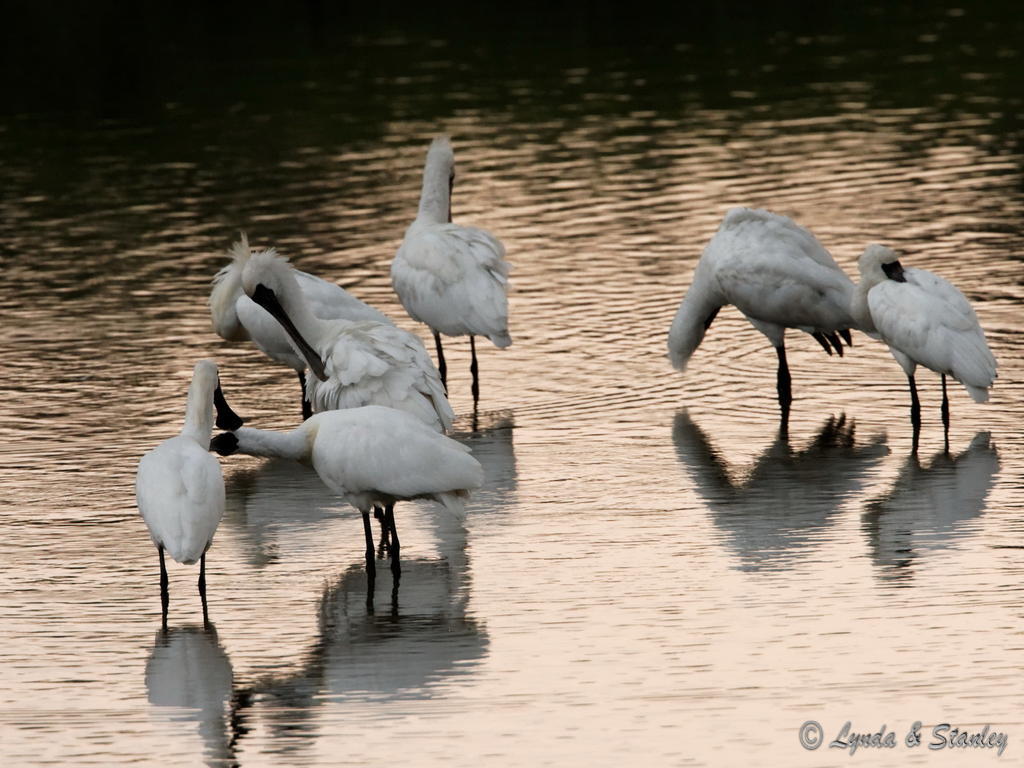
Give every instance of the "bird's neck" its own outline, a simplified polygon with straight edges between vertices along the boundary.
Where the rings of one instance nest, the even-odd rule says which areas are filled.
[[[237,451],[247,455],[271,458],[282,458],[300,461],[308,460],[311,454],[312,436],[308,427],[304,425],[289,432],[281,432],[244,427],[239,428],[234,433],[238,441]]]
[[[218,272],[214,280],[214,287],[209,301],[214,330],[219,336],[229,341],[241,341],[249,339],[248,334],[240,322],[236,310],[236,302],[242,293],[241,270],[236,260]]]
[[[850,314],[860,330],[866,333],[876,333],[876,328],[871,316],[868,300],[868,293],[878,282],[875,280],[862,276],[860,283],[856,286],[851,295],[850,308]]]
[[[702,341],[710,324],[725,301],[715,287],[714,272],[708,261],[700,260],[697,265],[691,285],[684,298],[671,325],[668,342],[670,360],[675,368],[684,371],[690,358]]]
[[[202,377],[194,376],[188,391],[184,425],[181,434],[192,438],[205,447],[210,441],[214,421],[213,410],[213,393],[216,386],[216,381],[208,380]]]
[[[418,218],[433,223],[447,223],[451,221],[451,189],[447,169],[442,165],[429,162],[425,166],[419,207]]]

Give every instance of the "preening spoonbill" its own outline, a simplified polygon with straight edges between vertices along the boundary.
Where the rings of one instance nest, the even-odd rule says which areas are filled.
[[[452,336],[470,335],[473,406],[479,400],[479,380],[474,335],[486,335],[499,349],[509,346],[507,294],[510,265],[504,260],[505,248],[495,237],[481,229],[452,224],[451,200],[454,177],[454,156],[448,137],[438,137],[432,142],[426,158],[418,215],[408,229],[392,263],[391,276],[394,289],[410,317],[429,326],[434,336],[442,382],[447,386],[441,334]]]
[[[241,232],[239,241],[234,243],[228,251],[231,261],[216,274],[209,302],[215,332],[227,341],[250,340],[271,359],[296,371],[302,387],[303,397],[303,419],[312,413],[306,393],[306,361],[292,347],[283,328],[269,313],[249,298],[242,289],[242,273],[252,254],[246,234]],[[302,293],[303,299],[313,315],[323,320],[342,319],[353,321],[372,321],[388,324],[392,323],[384,314],[356,298],[339,286],[293,268],[293,273]],[[274,254],[276,249],[270,248],[262,252]]]
[[[852,312],[859,326],[866,331],[876,332],[889,347],[892,354],[907,375],[911,397],[911,417],[914,433],[913,443],[916,451],[920,428],[920,406],[914,374],[919,363],[941,375],[943,399],[941,409],[946,445],[948,450],[949,409],[946,381],[947,375],[959,381],[976,402],[986,402],[995,379],[997,365],[973,308],[960,291],[946,280],[926,270],[902,267],[896,252],[884,246],[873,244],[867,247],[859,260],[860,281],[852,301]]]
[[[692,282],[673,320],[668,339],[669,356],[674,368],[683,371],[722,306],[732,304],[744,314],[754,327],[763,333],[776,349],[778,359],[777,388],[783,423],[787,421],[792,400],[791,383],[784,343],[785,329],[794,327],[813,336],[828,354],[843,354],[842,340],[852,347],[850,329],[856,327],[850,313],[850,302],[855,286],[812,233],[786,217],[763,210],[736,208],[729,210],[699,259]]]
[[[459,518],[464,517],[464,500],[471,490],[482,485],[483,468],[466,447],[432,429],[408,413],[387,407],[373,405],[364,407],[316,413],[297,428],[287,433],[242,427],[219,435],[212,441],[211,448],[224,456],[237,452],[255,456],[287,458],[311,463],[323,482],[346,502],[361,511],[366,542],[366,567],[371,580],[375,573],[374,544],[369,517],[370,509],[378,504],[385,508],[385,521],[391,540],[392,571],[397,582],[400,575],[399,552],[400,548],[393,512],[395,502],[422,498],[435,501]]]
[[[200,562],[199,588],[205,621],[207,617],[205,573],[205,554],[210,545],[223,513],[225,501],[225,489],[219,463],[208,451],[214,422],[213,412],[215,400],[223,405],[218,423],[224,428],[240,426],[241,422],[231,412],[220,391],[217,366],[211,360],[201,360],[195,366],[188,392],[184,425],[180,434],[166,440],[144,455],[139,462],[136,479],[136,494],[138,507],[159,553],[162,609],[165,624],[169,602],[167,573],[164,556],[165,549],[175,561],[185,564]]]
[[[306,395],[314,413],[374,404],[387,406],[408,412],[437,431],[450,429],[454,416],[437,370],[418,337],[391,324],[371,321],[324,320],[317,317],[306,302],[294,272],[286,259],[266,251],[251,256],[243,271],[242,286],[245,293],[277,320],[286,332],[296,352],[302,356],[313,375],[307,377]]]

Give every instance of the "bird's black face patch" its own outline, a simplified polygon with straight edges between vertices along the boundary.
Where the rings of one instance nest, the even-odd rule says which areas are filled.
[[[211,441],[209,449],[217,453],[222,456],[228,456],[237,452],[238,448],[238,439],[232,432],[225,432],[214,437]]]
[[[902,266],[898,260],[888,263],[881,264],[883,271],[888,278],[898,282],[906,282],[906,280]]]
[[[279,305],[275,292],[262,283],[258,283],[251,296],[252,300],[269,311],[271,307],[275,307]]]

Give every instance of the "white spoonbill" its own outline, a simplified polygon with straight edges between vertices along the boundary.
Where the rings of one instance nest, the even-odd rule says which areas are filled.
[[[287,433],[242,427],[219,435],[212,441],[211,448],[224,456],[237,452],[255,456],[287,458],[311,463],[323,482],[362,514],[366,544],[366,567],[371,580],[375,573],[374,544],[369,517],[370,508],[378,505],[385,506],[385,523],[390,534],[391,567],[396,579],[400,576],[399,544],[393,510],[395,502],[416,499],[428,499],[437,502],[460,519],[464,517],[464,500],[471,490],[483,484],[483,469],[468,448],[432,429],[410,414],[391,408],[372,405],[364,407],[316,413],[297,428]]]
[[[914,374],[919,363],[941,375],[943,400],[941,408],[946,444],[948,450],[949,408],[946,381],[947,375],[959,381],[976,402],[986,402],[995,379],[997,365],[973,308],[961,292],[946,280],[926,270],[902,267],[897,253],[884,246],[873,244],[867,247],[859,260],[860,281],[852,301],[852,311],[861,329],[878,333],[907,375],[911,397],[911,420],[914,432],[913,444],[916,451],[920,428],[920,406]]]
[[[296,371],[302,387],[303,397],[303,419],[312,414],[306,393],[305,360],[293,349],[283,328],[269,313],[250,299],[242,289],[242,273],[252,254],[246,234],[241,232],[240,239],[227,251],[232,260],[216,274],[209,302],[215,332],[227,341],[250,340],[271,359]],[[339,286],[304,272],[292,269],[304,300],[313,315],[321,319],[344,319],[352,321],[373,321],[391,325],[391,320],[381,312],[358,299]],[[263,252],[276,253],[275,249],[271,248]]]
[[[454,156],[448,137],[437,137],[431,144],[426,159],[418,215],[408,228],[391,266],[391,276],[394,289],[410,317],[429,326],[434,335],[442,381],[447,389],[445,362],[440,334],[451,336],[470,335],[472,391],[475,406],[479,398],[479,382],[474,335],[485,335],[499,349],[509,346],[507,294],[510,265],[504,260],[505,248],[495,237],[481,229],[452,224],[451,200],[454,177]]]
[[[167,574],[164,556],[165,549],[175,561],[185,564],[200,562],[199,587],[205,621],[207,617],[205,573],[205,555],[224,512],[225,490],[219,463],[208,451],[214,422],[213,413],[215,400],[223,414],[218,423],[225,428],[241,424],[225,403],[220,407],[222,400],[216,363],[202,359],[196,364],[188,393],[184,425],[180,434],[166,440],[144,455],[139,462],[136,479],[137,504],[159,554],[163,617],[166,622],[169,599]]]
[[[247,295],[275,318],[285,330],[296,352],[302,356],[313,375],[307,377],[306,395],[314,413],[373,404],[391,407],[408,412],[439,432],[449,430],[454,416],[437,370],[418,336],[390,324],[371,321],[324,320],[317,317],[306,302],[294,272],[287,260],[270,252],[261,252],[251,256],[243,271],[242,286]]]
[[[786,358],[784,336],[787,328],[796,328],[813,336],[827,353],[843,354],[842,340],[852,347],[850,329],[856,327],[850,312],[850,301],[854,291],[854,284],[812,234],[785,216],[758,209],[734,208],[727,212],[718,230],[704,250],[698,262],[692,282],[673,320],[668,339],[669,356],[674,368],[683,371],[722,306],[732,304],[742,312],[756,329],[764,334],[775,348],[778,357],[777,388],[783,421],[787,422],[791,401],[791,379]]]

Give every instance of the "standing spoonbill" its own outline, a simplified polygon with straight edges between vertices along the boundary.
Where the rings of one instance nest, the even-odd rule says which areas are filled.
[[[362,515],[366,547],[365,555],[371,595],[375,569],[375,551],[369,516],[370,509],[377,505],[385,507],[385,523],[390,535],[391,568],[397,584],[401,571],[399,559],[400,545],[394,519],[394,504],[400,500],[429,499],[442,505],[459,519],[464,518],[464,500],[471,490],[483,484],[483,469],[468,448],[432,429],[408,413],[387,407],[372,405],[364,407],[318,413],[288,433],[243,427],[218,435],[209,446],[224,456],[238,452],[254,456],[286,458],[311,463],[323,482]]]
[[[294,349],[305,361],[313,375],[307,377],[306,395],[313,413],[376,404],[407,411],[440,433],[450,429],[454,416],[437,370],[418,337],[391,324],[371,321],[324,320],[317,317],[306,302],[294,272],[287,260],[269,251],[252,254],[242,273],[242,288],[253,301],[272,315],[286,332]]]
[[[783,425],[787,423],[792,398],[791,383],[784,342],[786,328],[795,328],[810,334],[828,354],[843,354],[842,340],[852,347],[850,329],[856,327],[849,308],[855,286],[813,234],[786,217],[759,209],[735,208],[727,212],[719,228],[701,254],[691,284],[673,320],[668,339],[669,358],[676,370],[683,371],[722,306],[734,304],[775,347],[778,359],[777,390]]]
[[[252,254],[246,234],[241,232],[240,238],[228,251],[231,261],[216,274],[209,301],[214,331],[226,341],[250,340],[271,359],[296,371],[302,388],[302,418],[308,418],[312,412],[306,390],[306,361],[292,347],[283,328],[269,313],[249,298],[242,289],[242,273]],[[341,287],[304,272],[292,269],[306,304],[314,316],[324,320],[343,319],[354,321],[370,321],[393,324],[384,314],[353,296]],[[276,254],[275,249],[271,248],[262,252]]]
[[[947,451],[949,432],[949,407],[946,383],[947,375],[959,381],[976,402],[985,403],[996,376],[997,363],[986,342],[985,336],[973,308],[961,292],[946,280],[926,270],[902,267],[897,253],[884,246],[873,244],[867,247],[858,262],[861,279],[853,297],[851,308],[859,326],[866,331],[875,331],[889,347],[892,354],[907,375],[911,397],[911,421],[913,429],[913,449],[917,449],[921,423],[920,406],[914,374],[919,364],[941,375],[942,387],[941,412]]]
[[[481,229],[452,224],[451,201],[454,178],[454,156],[448,137],[437,137],[432,143],[426,157],[418,215],[408,228],[391,266],[392,284],[402,304],[412,319],[427,324],[433,332],[442,381],[447,391],[446,368],[440,334],[451,336],[470,335],[473,407],[479,401],[479,380],[474,335],[486,336],[500,349],[513,343],[508,331],[507,289],[510,266],[504,259],[505,249],[495,237]]]
[[[199,589],[205,621],[208,621],[205,574],[205,556],[224,511],[225,489],[219,463],[208,451],[214,422],[213,414],[214,404],[218,406],[218,425],[225,429],[241,427],[241,420],[231,412],[221,394],[216,363],[202,359],[195,366],[188,392],[184,425],[180,434],[166,440],[144,455],[139,462],[136,479],[137,504],[159,554],[162,612],[165,625],[169,606],[168,581],[164,555],[165,549],[175,561],[185,564],[200,562]]]

